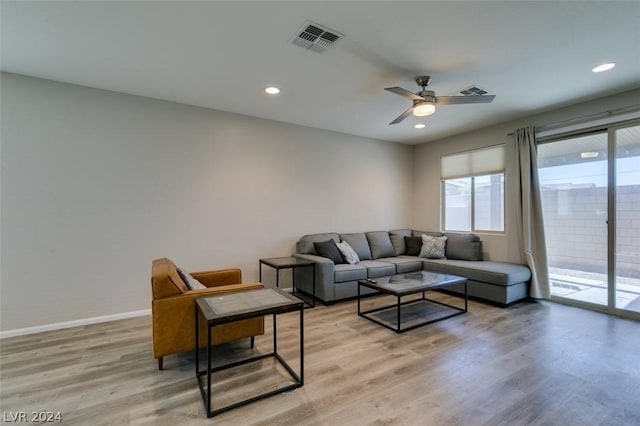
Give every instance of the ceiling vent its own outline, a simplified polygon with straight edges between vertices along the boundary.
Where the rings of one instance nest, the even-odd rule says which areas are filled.
[[[343,35],[335,31],[321,25],[308,21],[297,31],[292,40],[293,43],[306,49],[315,51],[320,53],[325,51],[341,38],[343,37]]]
[[[487,90],[480,88],[476,86],[471,86],[469,87],[461,90],[457,93],[455,94],[458,94],[466,96],[478,96],[485,95],[489,92]]]

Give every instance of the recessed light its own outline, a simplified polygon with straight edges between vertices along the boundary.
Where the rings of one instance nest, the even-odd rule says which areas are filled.
[[[610,63],[604,63],[593,68],[592,71],[592,72],[597,73],[606,71],[611,69],[615,67],[616,64],[612,62]]]
[[[597,158],[599,155],[599,153],[594,151],[595,152],[586,151],[588,152],[581,152],[581,158],[585,159],[590,158]]]
[[[268,94],[274,95],[280,93],[280,89],[276,87],[272,86],[265,88],[265,92]]]
[[[425,128],[426,127],[425,124],[419,123],[414,125],[414,128],[419,129]]]

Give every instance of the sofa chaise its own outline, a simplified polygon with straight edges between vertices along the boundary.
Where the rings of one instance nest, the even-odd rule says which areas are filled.
[[[469,296],[503,306],[525,299],[528,295],[528,287],[531,274],[527,265],[483,260],[482,242],[479,236],[473,233],[433,232],[404,229],[355,233],[323,233],[304,235],[297,243],[295,257],[315,262],[316,296],[325,304],[356,297],[358,280],[421,270],[457,275],[467,278]],[[427,258],[407,253],[407,243],[423,235],[434,237],[446,237],[446,249],[444,258]],[[331,259],[317,255],[315,243],[321,243],[331,240],[337,243],[346,242],[356,253],[360,261],[354,264],[344,263],[335,263]],[[294,271],[297,288],[311,294],[311,271],[303,268]],[[463,284],[449,288],[453,292],[464,293]],[[363,294],[375,292],[373,290],[363,289]]]

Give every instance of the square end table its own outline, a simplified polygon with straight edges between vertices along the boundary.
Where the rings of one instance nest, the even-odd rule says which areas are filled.
[[[259,260],[259,281],[262,282],[262,266],[265,265],[270,267],[276,270],[276,288],[279,288],[279,284],[280,270],[285,269],[292,269],[292,294],[299,298],[305,302],[305,308],[311,308],[315,307],[316,292],[315,271],[315,262],[288,255],[287,257],[283,257],[263,258]],[[299,292],[296,292],[295,273],[295,269],[308,267],[312,268],[312,293],[311,298],[303,295]]]
[[[195,299],[195,370],[196,376],[206,410],[207,417],[212,417],[237,407],[281,393],[289,391],[304,386],[304,352],[303,301],[279,289],[268,288],[227,293],[214,296],[203,296]],[[214,372],[262,360],[272,357],[289,373],[292,384],[281,387],[220,408],[212,409],[212,376]],[[245,319],[258,317],[273,315],[273,351],[212,368],[212,332],[215,332],[215,326]],[[300,321],[299,325],[300,341],[299,353],[300,359],[300,373],[296,373],[293,369],[278,352],[277,343],[277,327],[276,316],[281,313],[299,311]],[[199,340],[199,326],[200,314],[204,318],[207,328],[207,364],[206,369],[200,369]]]

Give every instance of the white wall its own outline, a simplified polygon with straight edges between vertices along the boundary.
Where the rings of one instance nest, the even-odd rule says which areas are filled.
[[[521,119],[515,120],[447,138],[434,142],[423,144],[415,147],[414,162],[414,207],[412,227],[416,229],[433,230],[440,230],[440,160],[441,156],[505,143],[507,163],[505,174],[506,185],[505,194],[506,215],[505,222],[505,234],[481,234],[486,260],[521,262],[519,238],[515,229],[515,221],[513,205],[513,197],[516,182],[512,166],[516,160],[513,145],[513,136],[509,136],[515,129],[527,126],[540,126],[633,105],[640,105],[640,89],[620,94],[586,102]]]
[[[162,101],[3,73],[1,83],[1,235],[0,330],[11,330],[141,310],[150,308],[149,272],[152,259],[167,256],[189,271],[236,266],[242,268],[245,281],[258,280],[258,258],[292,254],[296,241],[302,234],[327,231],[348,232],[407,227],[412,216],[412,147]]]

